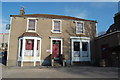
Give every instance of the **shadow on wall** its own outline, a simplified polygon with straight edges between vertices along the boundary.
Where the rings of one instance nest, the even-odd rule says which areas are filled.
[[[42,63],[42,66],[51,66],[51,54],[45,58]]]

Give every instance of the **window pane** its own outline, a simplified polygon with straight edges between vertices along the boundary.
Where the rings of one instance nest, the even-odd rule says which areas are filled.
[[[54,31],[60,32],[60,21],[54,21]]]
[[[40,41],[38,39],[37,41],[37,51],[39,49],[39,45]]]
[[[33,56],[34,54],[34,40],[32,39],[26,39],[25,54],[23,55],[28,56]]]
[[[36,56],[39,56],[40,52],[39,54],[40,50],[40,40],[37,40],[37,51]]]
[[[29,19],[29,28],[27,29],[31,30],[35,30],[35,20],[33,19]]]
[[[82,51],[87,51],[88,49],[88,42],[82,42]]]
[[[34,40],[31,40],[27,39],[26,42],[26,50],[33,50],[34,48]]]
[[[74,42],[74,51],[80,51],[80,42]]]
[[[20,43],[20,58],[22,55],[22,50],[23,40],[21,38]]]
[[[83,23],[77,22],[77,33],[83,33]]]

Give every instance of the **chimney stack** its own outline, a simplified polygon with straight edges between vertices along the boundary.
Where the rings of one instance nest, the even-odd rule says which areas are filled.
[[[25,14],[23,6],[20,11],[20,15],[24,15]]]

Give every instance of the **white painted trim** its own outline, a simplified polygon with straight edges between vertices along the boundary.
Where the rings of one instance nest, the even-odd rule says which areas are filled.
[[[56,37],[57,38],[51,38],[51,44],[50,42],[51,46],[51,50],[50,54],[52,54],[52,45],[53,45],[52,41],[55,40],[60,40],[61,42],[61,54],[63,54],[63,39],[60,39]]]
[[[72,66],[73,64],[73,53],[72,55],[73,51],[73,43],[71,38],[70,42],[71,44],[70,48],[71,46],[71,51],[70,55],[72,56],[70,56],[71,58],[70,62]]]
[[[41,67],[42,63],[41,61],[42,59],[41,54],[42,56],[41,51],[41,49],[42,41],[40,37],[40,52],[39,57],[40,55],[40,65]]]
[[[36,32],[37,24],[38,21],[36,20],[39,18],[27,18],[27,25],[26,32]],[[35,20],[35,31],[31,30],[28,30],[29,26],[29,19],[31,19]]]
[[[20,56],[20,51],[21,43],[21,39],[19,39],[18,42],[18,59]]]
[[[83,57],[82,52],[82,40],[80,40],[80,61],[82,61],[82,55]]]
[[[90,50],[90,40],[81,40],[81,44],[82,46],[82,42],[87,42],[88,44],[88,57],[82,57],[83,61],[91,61],[91,57]],[[81,48],[82,48],[82,47],[81,46]]]
[[[81,37],[83,38],[77,37],[72,37],[71,40],[71,63],[72,65],[74,60],[73,59],[74,55],[73,54],[74,50],[73,52],[74,48],[73,42],[74,44],[75,40],[76,42],[80,42],[80,57],[79,61],[91,61],[90,47],[90,38],[86,37]],[[88,57],[83,57],[82,54],[82,42],[88,42]]]
[[[7,65],[8,67],[8,62],[9,52],[10,48],[9,50],[10,44],[10,39],[11,41],[10,37],[11,33],[11,30],[12,26],[11,28],[12,24],[12,17],[10,17],[10,27],[8,40],[8,44],[7,57]]]
[[[73,54],[74,52],[74,42],[79,42],[80,44],[80,56],[79,61],[81,61],[82,57],[82,51],[81,53],[82,49],[81,40],[79,39],[73,39],[71,40],[72,44],[71,47],[72,47],[71,51],[72,49],[71,53],[72,51],[72,60],[70,61],[75,61],[73,60],[74,56]]]
[[[24,62],[34,62],[34,66],[36,66],[36,61],[40,61],[40,66],[41,64],[41,38],[35,37],[24,37],[20,38],[19,39],[19,43],[20,45],[20,40],[22,39],[23,40],[22,51],[22,57],[19,56],[20,52],[20,49],[19,49],[18,53],[18,57],[17,62],[20,61],[21,61],[21,67],[22,67]],[[25,60],[25,57],[27,56],[24,56],[25,50],[26,39],[33,39],[34,41],[34,52],[33,59],[31,60]],[[40,58],[40,60],[35,59],[37,58],[35,53],[37,52],[36,48],[37,50],[37,40],[40,40],[40,45],[39,43],[40,47],[40,52],[38,58]],[[20,48],[20,46],[18,47]]]
[[[36,52],[37,48],[37,39],[34,39],[34,56],[33,54],[34,58],[34,67],[36,64],[36,56],[37,50]]]
[[[22,58],[21,63],[21,67],[23,67],[23,63],[25,50],[25,42],[26,44],[25,38],[23,38],[23,42],[22,49]]]
[[[88,44],[89,42],[88,47],[89,55],[89,59],[91,62],[91,54],[90,45],[91,45],[89,40]]]
[[[22,38],[29,39],[36,39],[40,40],[40,37],[24,37]]]
[[[98,32],[97,27],[98,24],[96,22],[96,38],[98,36]]]
[[[81,37],[71,36],[70,39],[82,39],[89,40],[91,38],[87,37]]]
[[[53,33],[58,33],[58,34],[63,32],[55,32],[52,30],[50,31]]]
[[[84,23],[84,21],[75,21],[76,27],[76,34],[85,34]],[[83,33],[77,33],[77,23],[79,22],[83,24]]]
[[[62,20],[58,19],[52,19],[52,28],[51,32],[54,33],[62,33]],[[54,29],[54,21],[60,21],[60,32],[55,32]]]
[[[23,58],[19,57],[17,61],[29,61],[33,61],[34,63],[34,56],[26,56],[25,55],[24,60],[21,59]],[[36,57],[36,61],[40,61],[40,57]],[[29,59],[30,58],[32,59]]]

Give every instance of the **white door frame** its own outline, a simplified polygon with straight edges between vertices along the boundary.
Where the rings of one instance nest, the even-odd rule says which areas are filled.
[[[51,46],[51,50],[50,54],[52,54],[52,50],[53,40],[57,40],[61,41],[61,53],[59,54],[63,54],[63,39],[57,38],[58,37],[54,38],[51,38],[51,44],[50,42]]]

